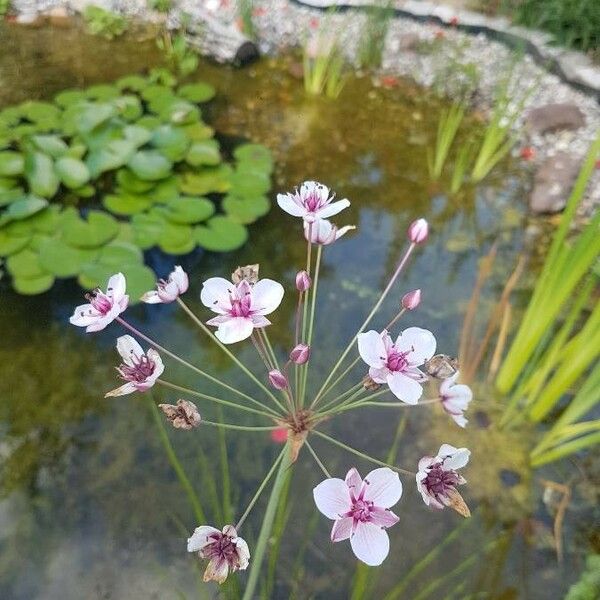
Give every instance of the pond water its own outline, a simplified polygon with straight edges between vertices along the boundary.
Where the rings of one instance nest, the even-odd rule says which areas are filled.
[[[69,599],[214,598],[214,589],[201,583],[201,571],[185,550],[185,539],[198,523],[166,457],[148,402],[178,399],[164,390],[105,401],[102,394],[116,386],[114,339],[123,332],[116,323],[100,334],[86,335],[68,325],[68,317],[82,296],[75,282],[65,281],[40,297],[16,296],[7,280],[0,281],[0,597],[12,600]],[[498,241],[500,257],[482,303],[485,308],[500,291],[521,249],[526,179],[510,161],[501,165],[486,183],[450,199],[427,181],[426,147],[433,142],[441,102],[403,81],[389,89],[374,86],[368,77],[351,79],[337,102],[305,97],[301,82],[290,74],[292,58],[262,61],[239,71],[202,62],[196,77],[211,82],[219,93],[205,116],[224,139],[250,138],[272,148],[277,165],[272,196],[309,178],[323,181],[353,204],[336,221],[357,224],[357,232],[325,250],[319,299],[311,383],[321,381],[377,297],[403,250],[407,223],[424,215],[433,226],[429,242],[418,252],[374,324],[384,326],[403,292],[421,286],[424,296],[419,310],[406,316],[404,325],[425,325],[437,335],[439,349],[451,354],[457,351],[462,319],[476,276],[478,260]],[[381,569],[367,573],[372,586],[363,598],[381,598],[401,580],[406,584],[399,598],[560,598],[581,567],[588,539],[585,530],[571,532],[563,567],[558,566],[551,542],[552,519],[539,506],[539,483],[523,468],[527,436],[502,434],[485,425],[497,402],[482,385],[470,415],[471,427],[463,433],[440,412],[423,409],[356,411],[326,426],[331,435],[384,459],[399,427],[401,432],[397,464],[412,469],[420,456],[436,451],[442,441],[473,450],[465,497],[476,514],[467,523],[450,511],[431,513],[423,505],[412,480],[404,478],[405,494],[397,507],[401,522],[390,531],[392,551]],[[83,34],[78,28],[33,30],[0,25],[0,107],[29,98],[47,99],[63,88],[103,82],[159,63],[152,34],[109,42]],[[310,490],[323,477],[305,452],[296,465],[289,496],[290,511],[278,556],[264,585],[272,585],[272,598],[349,598],[356,565],[348,545],[329,543],[330,522],[316,513]],[[237,265],[260,262],[262,275],[281,281],[292,291],[295,271],[302,266],[305,249],[299,223],[276,208],[250,229],[250,241],[239,251],[222,255],[197,252],[178,261],[191,273],[188,303],[201,318],[208,316],[198,300],[201,281],[211,276],[227,276]],[[196,364],[252,391],[218,349],[209,346],[182,312],[171,306],[134,306],[127,315],[143,331]],[[211,497],[221,493],[220,439],[210,427],[189,432],[169,431],[170,438],[200,497],[210,523],[218,520]],[[227,432],[226,444],[232,481],[232,510],[238,517],[280,448],[267,434]],[[295,298],[290,292],[275,317],[270,337],[281,356],[289,349]],[[315,439],[314,445],[331,472],[342,476],[354,463],[365,473],[370,466]],[[167,363],[169,380],[214,391],[175,364]],[[242,532],[251,544],[256,536],[265,504],[260,501]],[[176,260],[152,251],[146,260],[164,277]],[[239,344],[242,360],[259,369],[250,344]],[[204,418],[219,418],[212,406],[199,405]],[[239,423],[238,415],[225,413],[226,420]]]

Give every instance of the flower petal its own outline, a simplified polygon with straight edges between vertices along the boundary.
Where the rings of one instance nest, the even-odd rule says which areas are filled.
[[[136,385],[132,382],[128,382],[123,385],[115,389],[108,392],[104,395],[105,398],[110,397],[114,397],[131,394],[137,391]]]
[[[381,368],[385,365],[387,358],[384,341],[381,334],[373,330],[369,331],[358,335],[358,347],[359,353],[364,362],[368,364],[370,367]]]
[[[270,279],[261,279],[256,283],[252,289],[252,295],[251,308],[252,312],[261,315],[267,315],[274,311],[280,304],[284,294],[284,287],[279,283]]]
[[[97,320],[100,316],[94,307],[90,304],[84,304],[76,307],[73,314],[69,320],[71,324],[81,327],[86,327]]]
[[[218,277],[214,277],[205,281],[202,288],[200,298],[203,304],[214,312],[221,314],[226,313],[231,306],[230,296],[234,294],[234,285],[226,279]]]
[[[466,448],[461,448],[456,450],[454,454],[444,460],[443,465],[443,470],[455,470],[464,467],[468,463],[470,456],[470,451]]]
[[[396,349],[401,352],[408,352],[407,358],[411,366],[419,366],[429,359],[435,354],[436,346],[436,339],[430,331],[417,327],[410,327],[403,331],[398,337],[395,343]]]
[[[142,348],[138,342],[130,335],[123,335],[118,338],[116,346],[117,350],[122,358],[124,363],[130,366],[134,365],[132,358],[141,357],[144,353]]]
[[[399,521],[399,517],[393,512],[388,509],[378,507],[374,507],[371,511],[370,516],[371,522],[379,526],[384,528],[388,528],[394,525]]]
[[[399,500],[402,494],[402,484],[397,473],[386,467],[375,469],[364,477],[365,491],[363,496],[364,500],[373,502],[375,506],[383,508],[389,508],[395,505]]]
[[[289,214],[296,217],[303,217],[307,212],[305,208],[301,206],[294,200],[294,196],[290,194],[277,194],[277,202],[280,208]]]
[[[345,540],[351,537],[352,532],[353,528],[353,521],[354,521],[352,517],[343,517],[345,518],[335,520],[331,533],[331,542],[337,542]]]
[[[319,219],[326,219],[337,214],[346,208],[350,206],[350,201],[346,199],[341,200],[327,205],[323,208],[316,211],[315,216]]]
[[[363,481],[357,469],[353,467],[348,472],[345,478],[345,482],[348,487],[357,497],[362,485]]]
[[[354,533],[351,538],[351,546],[354,553],[358,559],[371,566],[378,566],[384,561],[389,552],[389,538],[385,530],[375,524],[368,522],[359,522]]]
[[[116,303],[119,303],[125,294],[126,288],[126,282],[125,278],[123,274],[119,272],[108,279],[106,295],[110,298]]]
[[[390,373],[389,369],[387,367],[377,368],[369,367],[369,375],[373,381],[380,384],[384,384],[387,382],[387,378]]]
[[[251,319],[253,324],[255,328],[259,328],[264,327],[271,325],[271,321],[265,317],[261,315],[252,315]]]
[[[387,382],[393,394],[402,401],[408,404],[417,404],[423,392],[423,389],[420,383],[400,372],[394,372],[387,375]]]
[[[223,344],[231,344],[241,341],[250,337],[254,328],[252,320],[253,319],[241,317],[233,317],[220,324],[215,334],[215,335]]]
[[[152,290],[145,293],[141,296],[141,301],[145,303],[152,304],[162,303],[162,301],[158,294],[157,290]]]
[[[351,507],[349,488],[343,480],[338,478],[329,478],[317,485],[313,490],[313,496],[317,507],[320,512],[331,519],[338,519],[349,511]]]
[[[177,265],[174,270],[169,276],[169,280],[174,282],[176,284],[180,294],[181,294],[187,291],[189,284],[189,279],[187,273],[183,270],[181,266]]]
[[[203,576],[203,582],[216,581],[221,585],[226,580],[229,572],[229,563],[225,558],[215,557],[209,561]]]
[[[194,531],[191,537],[187,541],[187,552],[196,552],[201,550],[209,543],[213,541],[208,539],[210,535],[216,534],[220,535],[221,532],[216,528],[209,526],[199,526]]]

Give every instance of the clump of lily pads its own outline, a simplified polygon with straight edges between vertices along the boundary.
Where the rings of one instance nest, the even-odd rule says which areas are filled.
[[[202,119],[200,105],[214,98],[215,88],[203,82],[180,85],[166,72],[157,71],[146,77],[134,75],[121,78],[112,85],[95,85],[85,89],[69,89],[58,94],[52,102],[29,101],[0,111],[0,257],[4,257],[6,270],[11,274],[14,289],[23,294],[39,294],[51,288],[57,278],[76,277],[83,288],[95,288],[117,269],[126,274],[132,299],[153,286],[155,274],[144,264],[143,251],[156,247],[171,255],[185,255],[199,246],[211,251],[231,251],[241,246],[247,240],[247,225],[267,213],[271,205],[266,195],[271,186],[272,156],[266,147],[249,143],[234,148],[230,162],[226,162],[213,130]]]

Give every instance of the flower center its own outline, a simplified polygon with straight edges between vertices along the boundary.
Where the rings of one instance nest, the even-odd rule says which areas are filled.
[[[124,380],[140,383],[146,381],[153,373],[155,368],[155,364],[147,355],[143,354],[139,357],[132,357],[133,365],[122,364],[119,369],[119,371]]]
[[[373,506],[373,502],[358,499],[354,502],[351,509],[350,514],[355,521],[365,522],[369,520],[371,512]]]
[[[93,307],[97,311],[103,316],[109,312],[113,305],[112,301],[102,292],[98,289],[88,294],[87,293],[85,297]]]
[[[424,484],[429,492],[434,495],[441,496],[446,495],[449,491],[454,490],[459,481],[459,477],[455,470],[444,470],[439,464],[431,467],[424,481]]]
[[[404,371],[408,365],[407,352],[399,352],[393,349],[388,356],[387,361],[387,366],[390,370],[395,372],[400,371]]]
[[[215,533],[212,537],[214,541],[205,547],[203,554],[204,554],[206,558],[218,558],[222,560],[225,560],[232,565],[237,556],[237,547],[232,541],[231,537],[221,534],[217,536]]]
[[[305,201],[305,205],[307,209],[311,212],[313,212],[320,208],[320,203],[321,201],[320,196],[315,193],[308,195]]]

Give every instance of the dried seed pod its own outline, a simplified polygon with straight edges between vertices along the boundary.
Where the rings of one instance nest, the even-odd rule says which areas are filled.
[[[364,388],[370,391],[374,391],[378,390],[381,386],[382,385],[377,383],[368,375],[363,378],[362,383]]]
[[[233,283],[237,284],[244,280],[253,285],[258,281],[259,277],[259,264],[251,264],[253,265],[240,266],[232,273],[231,278]]]
[[[469,508],[465,502],[461,495],[458,491],[454,489],[448,492],[447,494],[449,502],[448,506],[457,512],[462,516],[466,518],[470,517],[471,513]]]
[[[174,427],[188,430],[199,426],[201,422],[201,417],[195,404],[187,400],[179,399],[176,405],[164,404],[159,404],[159,407],[163,412]]]
[[[439,379],[447,379],[456,373],[459,367],[458,361],[457,359],[444,354],[439,354],[432,357],[430,360],[426,361],[423,367],[424,371],[430,376]]]

